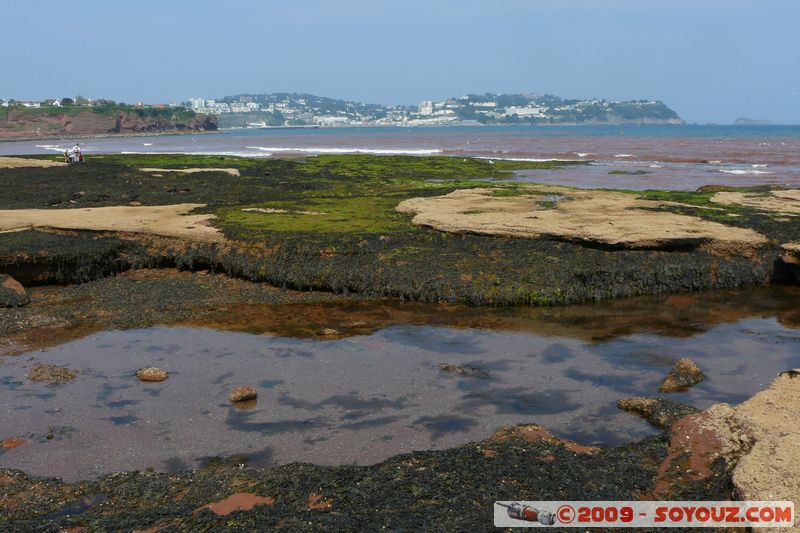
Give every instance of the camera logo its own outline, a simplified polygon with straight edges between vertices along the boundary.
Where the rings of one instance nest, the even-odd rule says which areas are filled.
[[[555,524],[556,517],[552,512],[535,508],[515,502],[508,504],[496,502],[497,505],[505,508],[509,517],[513,519],[531,522],[537,522],[540,524],[548,526]]]

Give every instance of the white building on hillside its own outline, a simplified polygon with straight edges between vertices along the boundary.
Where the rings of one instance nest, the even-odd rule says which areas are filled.
[[[427,116],[432,115],[434,111],[434,103],[431,101],[424,101],[419,103],[418,108],[420,115]]]
[[[510,106],[506,108],[505,115],[508,116],[516,115],[520,117],[538,117],[542,118],[546,116],[543,112],[541,108],[537,106],[528,106],[522,107],[514,106]]]

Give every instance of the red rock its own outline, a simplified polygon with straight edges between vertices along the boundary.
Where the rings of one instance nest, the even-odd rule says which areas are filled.
[[[12,437],[6,439],[2,441],[2,448],[7,449],[11,449],[16,448],[26,443],[25,439],[18,437]]]
[[[240,492],[232,495],[222,500],[205,505],[196,510],[195,512],[199,511],[203,509],[208,509],[217,515],[222,516],[226,516],[236,511],[248,511],[259,505],[274,505],[275,499],[271,497],[264,497],[250,493]]]
[[[26,305],[30,300],[24,287],[16,280],[12,277],[4,274],[0,274],[0,307],[16,307]]]

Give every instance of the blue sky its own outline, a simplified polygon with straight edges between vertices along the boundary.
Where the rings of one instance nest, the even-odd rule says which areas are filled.
[[[3,0],[2,12],[0,97],[40,99],[78,94],[126,101],[173,102],[200,95],[209,98],[245,92],[302,92],[386,104],[412,104],[424,99],[487,92],[546,92],[566,97],[642,98],[663,100],[688,121],[728,123],[741,116],[800,124],[800,0],[408,0],[392,2],[377,0],[228,0],[50,1]]]

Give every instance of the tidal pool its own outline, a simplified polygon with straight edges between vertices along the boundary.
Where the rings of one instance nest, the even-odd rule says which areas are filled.
[[[168,471],[199,467],[214,457],[228,458],[233,465],[266,466],[299,461],[330,465],[374,463],[394,455],[415,450],[445,448],[486,438],[500,427],[527,422],[541,423],[557,435],[587,444],[618,445],[656,432],[645,422],[616,408],[617,400],[630,395],[658,395],[658,384],[676,360],[687,355],[697,361],[709,378],[685,393],[664,395],[702,409],[718,402],[738,403],[767,386],[779,371],[800,366],[800,334],[796,321],[764,309],[749,316],[740,309],[734,315],[700,328],[689,319],[675,333],[623,327],[626,318],[607,313],[625,334],[609,335],[609,324],[597,324],[604,333],[596,337],[578,311],[569,311],[555,328],[527,315],[510,329],[417,324],[393,325],[362,335],[326,340],[269,336],[199,327],[167,327],[103,332],[45,350],[0,359],[0,438],[23,437],[27,443],[12,449],[0,449],[0,466],[70,480],[88,478],[114,471],[144,469]],[[54,364],[78,371],[76,378],[64,384],[34,383],[27,377],[37,364]],[[260,397],[245,410],[230,405],[228,392],[239,385],[255,386]],[[137,368],[156,365],[170,372],[167,381],[143,384],[134,376]],[[477,376],[463,376],[441,370],[440,363],[475,368]],[[629,307],[629,321],[641,321]],[[520,332],[520,321],[532,323]]]

